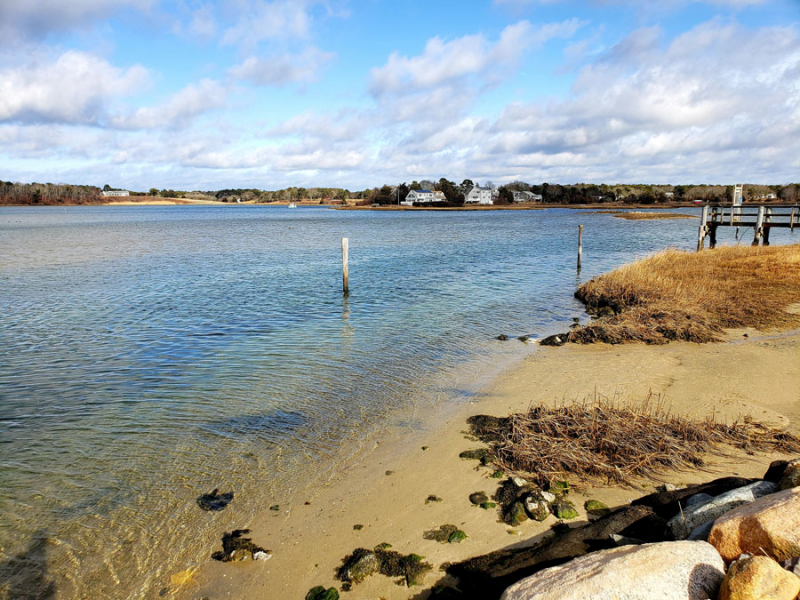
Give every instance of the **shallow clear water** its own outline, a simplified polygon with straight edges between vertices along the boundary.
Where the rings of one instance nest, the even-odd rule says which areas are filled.
[[[409,406],[455,399],[465,364],[473,374],[526,351],[520,342],[496,342],[496,335],[548,334],[561,329],[583,311],[572,295],[576,285],[592,276],[663,247],[694,248],[698,222],[687,220],[632,222],[574,210],[463,212],[385,212],[239,206],[235,207],[95,207],[0,208],[0,591],[11,597],[23,590],[54,590],[59,597],[153,597],[171,573],[208,556],[225,528],[245,525],[255,512],[311,490],[386,425],[416,426],[407,417]],[[197,496],[216,487],[237,492],[233,505],[220,513],[202,513],[194,503]],[[341,295],[340,237],[350,237],[350,297]],[[584,267],[580,276],[575,272],[577,224],[584,224]],[[787,232],[775,231],[773,244],[792,240]]]

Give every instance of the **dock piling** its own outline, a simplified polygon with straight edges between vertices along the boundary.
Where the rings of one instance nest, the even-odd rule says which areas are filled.
[[[699,228],[698,235],[697,252],[703,251],[705,238],[707,231],[707,227],[709,207],[708,205],[704,205],[702,209],[701,218],[701,223]]]
[[[578,245],[577,266],[577,270],[580,271],[582,264],[582,243],[583,225],[579,225]]]
[[[763,206],[759,206],[757,220],[754,229],[754,238],[752,246],[758,246],[761,239],[763,235],[764,227],[763,228],[765,212],[765,207]]]

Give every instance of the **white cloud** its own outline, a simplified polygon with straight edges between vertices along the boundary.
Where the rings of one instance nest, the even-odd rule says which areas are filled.
[[[166,102],[157,106],[140,108],[131,113],[114,117],[111,121],[111,126],[123,129],[146,129],[183,127],[193,119],[208,111],[226,106],[227,100],[227,90],[223,85],[216,81],[204,79],[197,84],[190,84],[170,97]]]
[[[209,5],[203,5],[193,13],[191,22],[189,24],[189,31],[193,34],[203,39],[211,39],[216,35],[217,29],[217,23],[213,13],[213,8]]]
[[[54,62],[47,64],[41,58],[25,66],[0,69],[0,121],[41,122],[56,122],[97,124],[102,122],[107,114],[107,104],[111,98],[130,94],[147,82],[148,76],[147,70],[138,65],[125,69],[119,68],[96,56],[78,51],[67,51]]]
[[[229,69],[228,74],[235,79],[246,80],[257,85],[266,85],[281,86],[290,83],[308,83],[314,80],[317,72],[322,66],[333,58],[334,54],[321,51],[315,47],[308,47],[302,52],[298,54],[258,58],[254,56],[247,58],[244,62]]]
[[[121,10],[130,9],[147,12],[156,0],[1,0],[0,5],[0,44],[31,38],[43,38],[52,31],[63,31],[76,27],[84,27],[95,20],[107,17]]]
[[[395,52],[390,55],[385,65],[371,69],[370,77],[370,90],[376,96],[403,91],[407,92],[430,88],[470,76],[475,76],[496,78],[512,67],[528,49],[541,45],[550,39],[571,37],[584,23],[575,18],[561,23],[553,23],[534,27],[527,21],[521,21],[504,29],[496,42],[492,43],[482,34],[468,35],[447,42],[438,37],[428,40],[422,54],[412,57],[401,56]]]
[[[220,41],[224,44],[251,47],[264,40],[307,39],[310,33],[312,18],[309,11],[317,2],[313,0],[273,0],[248,3],[236,24],[226,29]]]

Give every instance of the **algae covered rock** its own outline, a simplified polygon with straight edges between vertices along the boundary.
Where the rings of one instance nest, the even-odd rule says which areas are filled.
[[[358,583],[367,577],[379,571],[380,567],[380,562],[375,552],[362,548],[358,548],[350,555],[344,558],[342,566],[337,570],[337,578],[344,582],[351,583]]]
[[[512,526],[516,526],[528,520],[528,516],[523,503],[519,501],[516,501],[504,512],[503,521]]]
[[[448,543],[459,543],[468,537],[465,532],[459,529],[455,530],[457,531],[452,532],[448,538]]]
[[[243,560],[254,559],[255,555],[261,553],[267,555],[272,555],[269,551],[253,543],[251,539],[243,536],[249,532],[249,529],[242,529],[223,534],[222,541],[223,550],[212,553],[212,558],[224,562],[234,562]]]
[[[304,600],[339,600],[339,592],[334,588],[330,588],[326,590],[323,586],[316,586],[310,590],[306,595]]]
[[[800,486],[800,459],[791,461],[787,464],[779,484],[781,490],[784,490]]]
[[[535,494],[530,494],[525,497],[523,502],[526,512],[531,519],[538,521],[544,521],[551,513],[549,504]]]
[[[567,520],[577,518],[579,514],[572,503],[568,501],[561,500],[554,503],[552,507],[553,512],[558,519]]]
[[[591,499],[584,502],[584,508],[588,514],[596,516],[603,516],[611,512],[611,509],[605,504],[597,500]]]
[[[442,502],[442,498],[439,497],[435,495],[429,495],[426,500],[425,504]]]
[[[493,502],[488,501],[480,503],[480,506],[482,509],[487,510],[493,509],[497,507],[497,504]]]
[[[473,449],[464,451],[459,454],[459,457],[466,460],[476,460],[480,461],[482,465],[487,465],[493,463],[495,459],[488,449],[484,448],[477,449]]]
[[[471,493],[469,497],[470,502],[474,505],[480,505],[487,502],[489,499],[485,492],[482,491],[478,492]]]
[[[458,530],[457,526],[450,524],[446,524],[434,529],[423,532],[423,539],[435,541],[442,543],[447,543],[451,535]]]
[[[551,481],[548,487],[548,491],[553,494],[557,496],[566,495],[569,491],[570,487],[568,481]]]

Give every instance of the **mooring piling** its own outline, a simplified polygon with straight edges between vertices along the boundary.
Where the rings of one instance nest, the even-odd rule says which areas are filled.
[[[582,264],[582,245],[583,225],[579,225],[578,240],[578,245],[577,266],[577,270],[580,271]]]
[[[349,295],[349,280],[348,257],[349,242],[348,238],[342,238],[342,255],[343,277],[343,293],[345,296]]]

